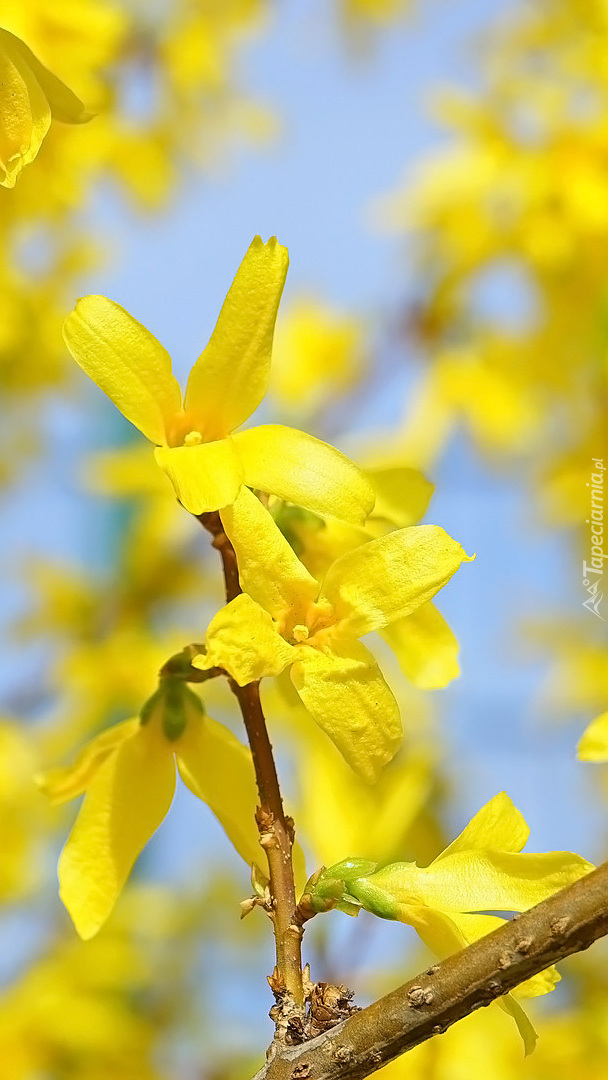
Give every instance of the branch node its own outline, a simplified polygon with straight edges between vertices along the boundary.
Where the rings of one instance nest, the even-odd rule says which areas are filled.
[[[413,1008],[419,1008],[426,1005],[430,1005],[433,1001],[435,996],[433,990],[429,987],[415,986],[410,988],[407,995],[409,1003]]]
[[[335,1052],[335,1057],[337,1061],[346,1064],[352,1061],[355,1055],[352,1047],[348,1045],[341,1045],[343,1046],[338,1046]]]
[[[526,955],[531,949],[533,945],[533,940],[530,936],[522,939],[516,943],[515,947],[516,951],[522,954],[522,955]]]

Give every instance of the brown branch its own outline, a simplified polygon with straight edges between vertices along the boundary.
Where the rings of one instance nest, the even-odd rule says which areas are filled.
[[[443,1033],[452,1024],[499,997],[530,977],[570,954],[584,950],[596,939],[608,933],[608,862],[601,867],[473,944],[400,987],[317,1038],[293,1048],[282,1049],[256,1075],[256,1080],[362,1080],[386,1063],[434,1035]]]
[[[219,551],[222,561],[225,585],[226,600],[227,604],[242,592],[239,579],[237,559],[233,546],[224,531],[223,525],[218,510],[197,515],[198,519],[206,530],[212,535],[212,546]]]
[[[231,688],[239,703],[245,726],[252,755],[260,801],[256,816],[260,833],[260,841],[266,852],[269,867],[270,889],[273,906],[272,914],[275,934],[277,970],[270,985],[285,1005],[280,1020],[288,1020],[291,1008],[301,1012],[304,1002],[301,953],[302,928],[295,918],[296,902],[292,859],[293,835],[293,821],[285,816],[272,749],[259,696],[259,681],[240,687],[233,680],[229,680]],[[213,546],[220,552],[223,566],[227,603],[241,592],[236,553],[224,531],[219,512],[198,515],[200,522],[213,536]]]

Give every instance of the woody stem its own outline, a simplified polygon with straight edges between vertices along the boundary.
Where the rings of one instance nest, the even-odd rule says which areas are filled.
[[[261,843],[267,855],[273,911],[278,988],[285,989],[297,1007],[303,1008],[303,996],[301,948],[302,929],[296,918],[296,902],[292,855],[294,835],[292,821],[284,811],[274,758],[261,703],[258,682],[253,682],[241,687],[231,678],[230,686],[238,701],[245,726],[252,755],[260,801],[256,814]],[[230,541],[226,535],[218,512],[209,512],[197,516],[202,525],[213,537],[212,544],[219,551],[222,561],[227,602],[233,600],[241,591],[236,554]]]

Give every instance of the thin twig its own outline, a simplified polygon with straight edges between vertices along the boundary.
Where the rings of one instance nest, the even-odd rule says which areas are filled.
[[[481,1007],[486,1006],[530,977],[570,954],[584,950],[596,939],[608,933],[608,862],[601,867],[473,944],[403,985],[317,1038],[293,1048],[284,1048],[256,1074],[255,1080],[361,1080],[391,1060],[433,1036],[442,1033],[451,1025]]]
[[[293,835],[293,822],[284,812],[273,753],[260,700],[259,681],[241,687],[230,679],[230,686],[240,706],[251,750],[260,800],[256,816],[260,833],[260,841],[266,852],[268,861],[276,947],[277,972],[269,982],[279,998],[287,996],[289,1004],[295,1006],[296,1011],[302,1010],[304,997],[302,977],[301,945],[302,929],[295,918],[296,902],[292,859]],[[242,591],[239,582],[236,553],[224,531],[219,512],[199,514],[200,523],[213,535],[213,545],[221,555],[225,581],[226,599],[229,603]]]

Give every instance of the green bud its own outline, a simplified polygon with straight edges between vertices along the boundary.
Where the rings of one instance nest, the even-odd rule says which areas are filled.
[[[310,878],[304,892],[308,894],[311,907],[318,913],[337,908],[351,915],[358,913],[360,905],[351,887],[351,883],[367,874],[372,874],[377,869],[377,864],[368,860],[355,858],[347,858],[329,868],[324,868]]]

